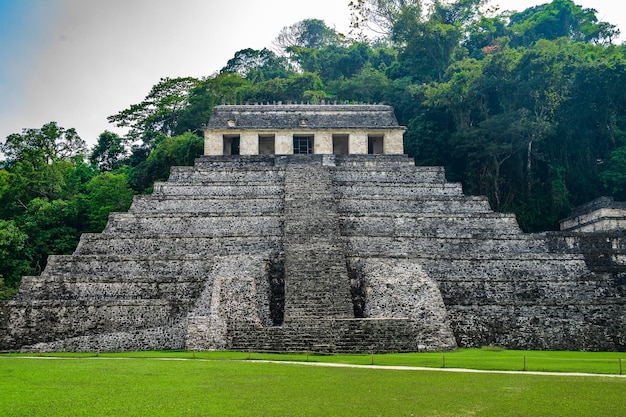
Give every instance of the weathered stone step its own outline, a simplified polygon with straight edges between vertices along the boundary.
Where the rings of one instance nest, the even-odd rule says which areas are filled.
[[[46,300],[12,301],[12,319],[21,324],[25,329],[29,329],[28,344],[53,341],[59,339],[54,334],[62,334],[64,339],[73,337],[118,332],[157,327],[170,323],[175,319],[184,317],[190,306],[189,301],[155,299],[151,300],[139,299],[135,300]]]
[[[267,168],[275,166],[275,161],[276,157],[273,155],[230,155],[226,156],[201,156],[195,159],[194,166],[198,168],[222,168],[233,169],[242,168],[246,169],[254,167],[262,167]]]
[[[415,162],[413,158],[410,158],[406,155],[393,155],[389,154],[385,155],[359,155],[353,154],[351,155],[332,155],[336,166],[346,167],[350,166],[367,167],[369,166],[378,168],[379,167],[408,166],[415,166]]]
[[[427,165],[416,165],[413,163],[413,159],[406,157],[400,160],[400,163],[388,165],[380,165],[375,162],[377,161],[369,160],[372,156],[368,157],[360,163],[351,158],[347,163],[340,166],[331,167],[331,170],[336,171],[388,171],[407,172],[424,171],[422,172],[431,171],[441,171],[445,172],[445,168],[443,166]],[[372,157],[375,159],[378,157]]]
[[[425,329],[417,326],[413,320],[405,318],[392,318],[358,319],[351,318],[330,320],[326,319],[316,320],[299,319],[293,320],[280,327],[258,328],[250,326],[232,326],[231,331],[233,335],[230,350],[245,350],[259,346],[259,350],[269,351],[320,352],[332,353],[337,352],[368,353],[372,352],[397,351],[414,352],[420,350],[432,351],[449,349],[454,346],[445,343],[445,339],[436,334],[432,334],[432,329]]]
[[[248,184],[246,183],[278,183],[284,181],[284,170],[274,169],[269,169],[266,167],[253,167],[237,169],[210,169],[198,167],[172,167],[168,182],[183,183],[200,183],[204,184],[217,183]]]
[[[545,240],[524,235],[513,235],[513,236],[487,234],[464,237],[460,236],[449,237],[423,236],[402,237],[398,236],[351,236],[347,241],[347,249],[349,253],[361,256],[376,256],[382,254],[393,256],[405,255],[409,257],[425,253],[437,253],[441,254],[460,253],[487,253],[491,254],[504,253],[542,253],[547,251],[547,245]]]
[[[159,198],[151,196],[135,196],[134,200],[129,212],[140,212],[153,211],[165,213],[174,212],[181,213],[185,212],[196,213],[203,213],[220,214],[227,213],[241,215],[252,214],[261,215],[281,212],[284,205],[282,199],[277,196],[273,197],[258,197],[254,198],[236,197],[220,197],[206,198],[202,196],[167,196]]]
[[[508,300],[517,300],[521,302],[535,300],[544,300],[542,301],[569,299],[573,304],[582,299],[590,300],[616,296],[613,291],[607,290],[605,282],[597,282],[596,286],[588,282],[583,284],[575,280],[563,280],[559,281],[547,280],[529,274],[529,276],[515,283],[510,280],[486,278],[479,284],[474,280],[452,279],[448,280],[440,279],[439,288],[445,303],[464,304],[482,301],[487,303]],[[440,277],[433,273],[433,278],[439,282]]]
[[[28,285],[51,284],[49,285],[62,283],[71,284],[77,283],[94,284],[136,284],[141,285],[145,284],[156,285],[186,285],[201,282],[206,278],[193,275],[153,274],[136,274],[131,276],[125,273],[115,274],[107,274],[100,276],[89,274],[54,274],[49,273],[36,276],[27,276],[23,277]],[[57,255],[60,256],[76,256],[74,255]],[[135,260],[139,257],[131,257]]]
[[[472,280],[478,285],[487,280],[507,281],[514,285],[521,284],[526,280],[538,280],[546,282],[563,282],[578,281],[582,283],[589,282],[579,278],[589,274],[583,259],[579,257],[572,257],[568,259],[544,254],[517,254],[494,254],[488,257],[479,255],[471,256],[466,254],[462,257],[456,254],[442,254],[438,256],[429,256],[425,254],[418,257],[428,274],[439,282],[462,282]],[[445,264],[441,262],[442,258],[451,261]]]
[[[282,251],[282,235],[269,235],[259,232],[254,236],[250,230],[246,236],[222,236],[194,234],[147,234],[121,233],[83,234],[74,253],[76,255],[101,254],[144,255],[181,256],[191,254],[209,256],[245,253],[265,253]]]
[[[111,213],[104,233],[146,233],[150,234],[157,233],[194,234],[194,233],[217,236],[243,236],[264,234],[269,235],[278,235],[282,233],[282,218],[278,215],[266,215],[260,216],[254,215],[240,216],[229,214],[215,216],[202,213],[171,213],[166,217],[157,212],[149,212],[135,213]]]
[[[488,200],[481,197],[471,197],[443,195],[441,196],[427,196],[417,199],[408,199],[396,196],[373,198],[366,196],[344,198],[338,199],[338,209],[340,213],[366,213],[370,212],[381,213],[392,213],[396,212],[415,213],[488,213],[492,212]]]
[[[150,277],[129,280],[125,277],[111,277],[107,280],[95,280],[93,276],[59,276],[53,277],[49,276],[24,277],[23,284],[18,295],[18,299],[41,300],[117,300],[154,299],[173,300],[194,302],[204,287],[204,281],[200,279],[189,280],[185,277],[159,277],[155,280]]]
[[[335,169],[333,172],[333,180],[336,185],[348,185],[352,183],[363,184],[373,183],[380,184],[395,184],[410,185],[418,183],[435,183],[440,184],[446,182],[444,169],[441,167],[409,167],[400,170],[362,169],[364,168],[357,169],[353,168],[347,169]]]
[[[489,233],[509,235],[516,234],[522,234],[514,215],[505,213],[472,213],[450,214],[419,213],[415,214],[405,213],[394,215],[390,213],[370,213],[359,216],[355,215],[344,215],[340,217],[340,228],[343,235],[350,236],[394,236],[403,237],[416,236],[423,237],[427,236],[440,237],[470,237],[476,234],[485,234]]]
[[[457,304],[470,305],[474,303],[489,305],[513,304],[533,300],[540,300],[543,305],[552,301],[558,302],[563,299],[575,300],[580,299],[609,298],[618,295],[609,277],[595,276],[590,275],[583,258],[576,255],[564,255],[544,253],[491,253],[475,254],[450,252],[438,254],[428,253],[402,254],[398,259],[413,259],[417,261],[428,276],[436,281],[446,305]],[[389,255],[380,254],[384,257]]]
[[[608,253],[626,253],[626,235],[621,231],[611,233],[587,233],[565,232],[547,232],[546,234],[552,249],[557,251],[593,253],[597,251]]]
[[[617,337],[612,335],[616,332],[605,324],[605,320],[617,322],[617,326],[623,325],[623,307],[612,305],[612,300],[593,300],[589,304],[583,300],[546,300],[538,305],[537,301],[522,302],[518,300],[505,301],[499,304],[484,304],[480,302],[462,305],[449,304],[448,309],[452,320],[456,322],[456,335],[459,345],[477,347],[489,344],[500,346],[509,346],[514,349],[596,350],[599,343],[608,351],[618,351],[623,344]],[[624,327],[617,327],[618,332]]]
[[[20,350],[24,352],[96,352],[100,351],[113,352],[148,350],[179,350],[185,348],[183,326],[169,320],[165,324],[157,326],[140,327],[123,331],[113,331],[102,333],[96,329],[88,331],[84,334],[68,338],[57,338],[53,341],[45,341],[22,346]]]
[[[425,253],[419,254],[414,258],[429,262],[440,263],[442,260],[458,262],[473,262],[482,263],[491,262],[516,261],[524,262],[528,261],[537,262],[553,262],[558,265],[561,260],[564,265],[576,265],[577,268],[581,266],[580,262],[584,263],[584,256],[577,254],[543,253],[539,252],[535,253],[472,253],[453,252],[449,253]],[[396,256],[388,255],[380,255],[384,257],[394,258]],[[587,273],[590,271],[584,269]]]
[[[241,185],[236,185],[226,182],[207,185],[181,184],[157,182],[154,185],[153,197],[158,198],[162,196],[202,196],[208,198],[216,196],[247,198],[260,198],[270,196],[276,196],[281,197],[284,192],[284,186],[278,184],[270,185],[262,183]]]
[[[521,255],[505,257],[502,253],[491,258],[481,257],[471,258],[467,257],[461,258],[453,254],[447,257],[447,263],[443,262],[444,256],[432,258],[421,258],[421,264],[430,277],[436,280],[446,304],[460,304],[489,303],[502,304],[516,301],[525,302],[540,300],[542,304],[549,304],[550,300],[560,301],[566,299],[573,303],[577,300],[611,297],[615,296],[614,292],[607,283],[606,278],[590,275],[582,259],[573,257],[566,258],[541,254],[531,254],[525,257]]]
[[[441,281],[439,285],[442,296],[447,305],[497,305],[502,306],[507,305],[520,306],[526,304],[536,307],[539,300],[542,306],[548,306],[552,304],[563,304],[580,305],[586,302],[593,302],[597,300],[616,300],[614,291],[607,288],[606,282],[587,282],[583,283],[575,279],[558,281],[541,279],[537,276],[530,276],[517,282],[505,279],[486,279],[478,285],[476,281],[469,280],[461,281]],[[438,276],[433,277],[438,280]]]
[[[219,164],[215,165],[201,165],[203,164],[188,166],[172,166],[171,168],[181,172],[196,171],[201,171],[209,173],[214,172],[232,172],[236,173],[257,172],[259,173],[264,172],[272,172],[284,174],[284,167],[277,167],[260,164],[245,164],[241,165],[234,163],[227,163],[223,165]]]
[[[29,301],[17,300],[13,300],[8,303],[18,306],[31,307],[37,308],[44,307],[90,308],[88,307],[100,308],[125,307],[129,308],[142,307],[153,307],[157,308],[170,307],[174,307],[178,304],[181,306],[189,306],[187,301],[177,303],[170,300],[158,299],[125,299],[112,302],[109,300],[89,300],[85,301],[79,300],[67,300],[63,301],[57,300],[35,300]]]
[[[441,196],[445,195],[452,196],[463,196],[462,188],[460,184],[456,183],[444,183],[436,185],[425,183],[421,183],[407,187],[406,185],[380,184],[357,184],[336,186],[336,194],[341,198],[361,197],[364,198],[375,198],[391,196],[412,199],[425,196]]]
[[[286,297],[285,312],[286,318],[301,317],[343,317],[353,315],[353,308],[350,298],[350,283],[347,273],[345,259],[340,248],[324,248],[319,244],[314,245],[316,249],[311,251],[306,244],[295,244],[290,246],[286,252],[286,260],[285,269],[290,273],[285,282],[285,293]]]
[[[132,279],[131,277],[150,277],[169,276],[206,277],[212,269],[212,257],[193,256],[175,257],[165,257],[161,255],[145,255],[141,256],[117,255],[50,255],[48,259],[48,263],[41,276],[72,275],[84,276],[93,275],[105,280],[105,277],[126,277]]]

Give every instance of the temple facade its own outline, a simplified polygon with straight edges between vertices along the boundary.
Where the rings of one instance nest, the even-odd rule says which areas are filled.
[[[232,155],[348,154],[403,154],[403,134],[406,129],[398,125],[392,107],[383,105],[221,105],[214,108],[209,125],[204,129],[205,143],[204,154],[208,156]]]

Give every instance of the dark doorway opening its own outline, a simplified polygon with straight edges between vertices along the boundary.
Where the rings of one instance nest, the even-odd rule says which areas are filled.
[[[332,135],[333,147],[333,154],[337,155],[340,154],[349,154],[349,135]]]
[[[363,261],[355,260],[353,261],[347,261],[348,276],[350,280],[350,287],[354,316],[356,318],[366,318],[366,287],[367,287],[363,271]]]
[[[273,326],[281,326],[284,322],[285,296],[284,261],[282,258],[277,256],[270,261],[268,273],[268,279],[270,287],[269,301],[270,315]]]
[[[272,135],[268,135],[266,136],[259,136],[259,155],[275,155],[275,137]]]
[[[384,154],[383,138],[382,136],[369,136],[368,139],[368,154]]]
[[[224,144],[223,155],[240,155],[240,136],[224,136]]]

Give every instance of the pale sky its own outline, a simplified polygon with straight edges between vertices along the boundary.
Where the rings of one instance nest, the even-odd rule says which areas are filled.
[[[25,128],[38,128],[52,120],[66,128],[74,127],[82,138],[92,146],[104,130],[117,131],[105,118],[142,100],[162,77],[206,77],[220,70],[237,51],[246,48],[260,49],[270,47],[282,28],[308,18],[321,19],[340,32],[347,33],[350,19],[348,0],[49,0],[0,0],[0,140]],[[576,4],[597,9],[599,19],[616,24],[626,36],[626,0],[577,0]],[[550,0],[491,0],[491,5],[499,5],[502,10],[521,10]]]

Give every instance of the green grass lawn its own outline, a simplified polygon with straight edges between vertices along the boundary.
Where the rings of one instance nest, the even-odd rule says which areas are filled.
[[[568,351],[528,351],[485,348],[481,349],[460,349],[449,352],[438,352],[391,354],[318,355],[302,353],[280,354],[237,352],[201,352],[179,351],[149,351],[114,353],[69,353],[35,354],[36,356],[85,357],[171,358],[218,360],[244,360],[248,359],[311,362],[322,362],[369,365],[405,366],[441,368],[461,368],[485,370],[539,371],[554,372],[576,372],[600,374],[620,374],[620,359],[623,373],[626,374],[626,352],[590,352]]]
[[[231,352],[134,352],[114,354],[55,354],[56,358],[25,359],[15,355],[0,355],[0,416],[412,416],[626,416],[626,378],[493,374],[455,373],[432,371],[405,371],[378,369],[331,368],[256,362],[245,359],[307,360],[306,354],[289,355]],[[528,368],[534,363],[543,363],[542,370],[597,372],[611,373],[622,353],[551,352],[463,349],[456,352],[374,355],[376,365],[428,366],[441,367],[444,354],[446,367],[521,368],[518,361],[526,355]],[[308,360],[371,365],[372,355],[308,356]],[[194,357],[199,360],[161,360]]]

